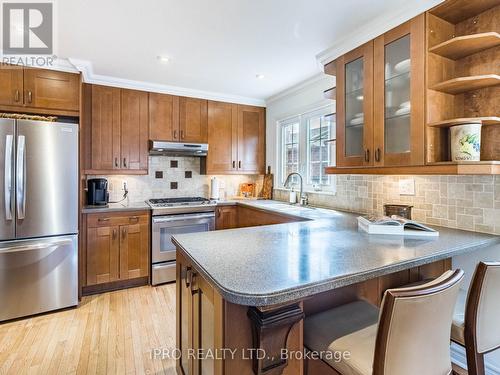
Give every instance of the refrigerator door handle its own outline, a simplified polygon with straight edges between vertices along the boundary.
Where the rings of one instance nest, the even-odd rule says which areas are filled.
[[[17,163],[16,186],[16,192],[17,214],[17,219],[24,219],[25,217],[26,188],[26,175],[25,156],[26,152],[25,143],[25,135],[18,135],[17,158]]]
[[[8,247],[10,248],[0,249],[0,254],[10,253],[14,253],[28,251],[48,249],[54,250],[58,247],[71,244],[73,241],[65,239],[67,240],[62,240],[48,243],[46,242],[36,243],[32,245],[23,245]]]
[[[5,216],[8,221],[12,220],[12,163],[13,141],[13,135],[6,135],[5,155],[4,181]]]

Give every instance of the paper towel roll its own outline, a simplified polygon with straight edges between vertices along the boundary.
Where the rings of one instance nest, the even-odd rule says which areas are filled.
[[[211,186],[210,199],[217,200],[220,198],[219,195],[219,181],[216,177],[212,177],[211,180]]]

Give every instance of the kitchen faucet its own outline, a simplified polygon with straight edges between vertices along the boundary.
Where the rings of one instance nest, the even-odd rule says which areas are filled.
[[[307,195],[303,193],[303,179],[300,173],[295,172],[291,172],[287,177],[284,184],[284,187],[287,188],[289,187],[292,177],[292,176],[297,175],[300,179],[300,187],[299,200],[299,204],[302,206],[306,206],[308,203],[308,199]]]

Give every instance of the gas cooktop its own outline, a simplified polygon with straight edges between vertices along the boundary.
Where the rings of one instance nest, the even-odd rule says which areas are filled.
[[[211,200],[201,197],[177,197],[175,198],[170,198],[150,199],[146,202],[153,208],[153,215],[160,215],[175,214],[215,211],[216,201]]]

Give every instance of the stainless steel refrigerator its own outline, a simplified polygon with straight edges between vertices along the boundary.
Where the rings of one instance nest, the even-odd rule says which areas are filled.
[[[71,306],[77,305],[78,297],[78,125],[69,123],[0,119],[0,321],[16,318]]]

